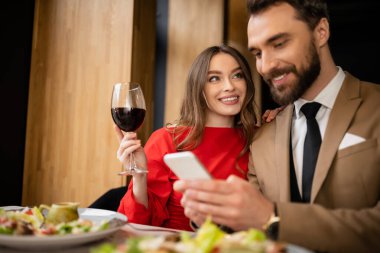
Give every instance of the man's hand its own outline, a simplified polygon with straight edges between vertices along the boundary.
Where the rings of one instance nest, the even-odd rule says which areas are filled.
[[[220,180],[180,180],[174,183],[174,189],[184,193],[181,202],[185,210],[185,215],[198,225],[202,224],[207,216],[211,216],[213,222],[230,227],[234,230],[244,230],[253,227],[258,229],[262,229],[262,227],[269,219],[274,210],[274,204],[268,200],[248,182],[238,177],[231,175],[226,181]]]

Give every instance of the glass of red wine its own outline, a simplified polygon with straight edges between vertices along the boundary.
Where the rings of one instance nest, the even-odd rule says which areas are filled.
[[[124,83],[118,83],[113,86],[112,98],[111,107],[111,112],[113,120],[120,129],[125,132],[133,132],[137,130],[143,123],[146,111],[145,101],[141,86],[137,83],[129,82]],[[129,162],[129,168],[125,168],[124,171],[117,173],[120,175],[132,175],[136,173],[147,173],[147,171],[143,169],[138,168],[134,159],[133,153],[131,152]]]

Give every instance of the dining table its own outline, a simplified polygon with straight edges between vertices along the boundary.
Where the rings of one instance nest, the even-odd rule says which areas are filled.
[[[107,237],[100,240],[77,246],[60,249],[38,250],[34,250],[16,249],[0,246],[0,253],[23,253],[27,252],[32,253],[32,252],[45,253],[90,253],[92,249],[101,245],[107,242],[119,244],[125,242],[129,238],[139,236],[163,236],[176,234],[181,232],[181,230],[177,230],[153,226],[131,223],[128,222],[115,233]],[[313,251],[295,245],[289,244],[286,251],[288,253],[313,253]]]
[[[18,236],[14,237],[9,235],[0,235],[0,253],[19,253],[24,252],[53,253],[90,253],[91,250],[105,243],[120,244],[124,243],[130,238],[145,236],[167,236],[179,234],[184,231],[174,229],[155,226],[145,225],[129,222],[127,217],[119,213],[107,210],[88,208],[78,208],[80,218],[96,221],[105,219],[110,220],[119,220],[118,224],[113,229],[92,233],[76,235],[60,236],[41,236],[25,238]],[[286,253],[313,253],[309,250],[292,244],[283,243],[286,247]],[[0,207],[5,210],[19,210],[25,208],[16,206]],[[196,235],[196,232],[185,231],[193,235]]]

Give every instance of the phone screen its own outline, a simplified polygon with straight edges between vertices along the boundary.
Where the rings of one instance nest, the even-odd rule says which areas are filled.
[[[212,178],[208,171],[193,153],[189,151],[180,152],[176,153],[168,154],[164,156],[164,161],[168,166],[179,178],[184,179],[210,179]]]

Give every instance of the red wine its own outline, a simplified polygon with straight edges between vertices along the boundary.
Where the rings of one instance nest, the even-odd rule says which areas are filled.
[[[145,109],[137,108],[117,107],[115,108],[111,108],[112,117],[116,125],[121,129],[126,132],[133,131],[137,130],[141,125],[143,123],[146,111]]]

